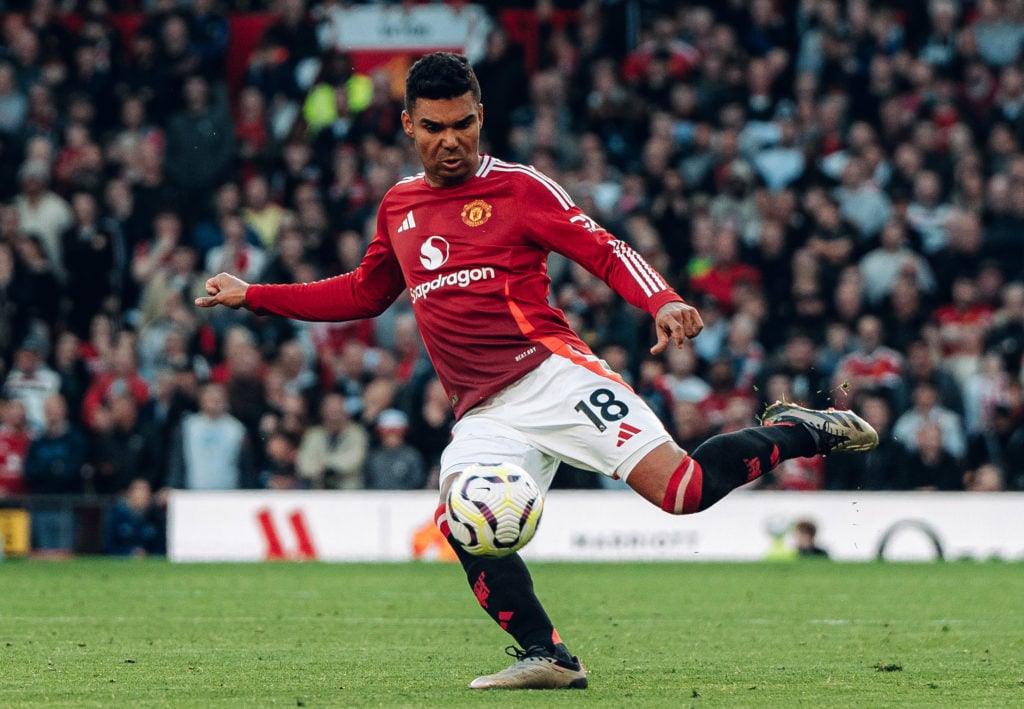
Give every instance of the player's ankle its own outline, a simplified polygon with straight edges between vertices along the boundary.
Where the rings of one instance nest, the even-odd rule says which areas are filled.
[[[570,669],[579,670],[579,664],[577,660],[568,650],[564,643],[558,643],[553,646],[552,653],[558,663]]]

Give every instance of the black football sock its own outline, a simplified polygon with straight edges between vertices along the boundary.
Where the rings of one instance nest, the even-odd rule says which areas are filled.
[[[528,650],[532,647],[540,646],[555,653],[556,658],[570,665],[574,664],[571,656],[563,645],[546,612],[535,594],[531,575],[518,553],[503,557],[476,556],[467,552],[449,535],[447,539],[457,555],[466,573],[469,584],[481,606],[499,626],[511,635],[521,647]]]
[[[757,478],[777,466],[780,462],[791,458],[812,456],[816,454],[816,444],[812,435],[804,426],[788,426],[776,425],[768,427],[753,427],[715,436],[699,446],[690,455],[701,467],[703,474],[699,510],[706,509],[721,499],[732,490]]]

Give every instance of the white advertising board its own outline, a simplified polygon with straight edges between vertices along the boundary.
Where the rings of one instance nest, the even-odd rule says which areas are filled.
[[[649,560],[682,561],[759,560],[792,547],[791,528],[796,521],[806,519],[818,526],[818,543],[836,560],[861,561],[876,559],[881,550],[888,560],[910,560],[974,558],[1024,559],[1024,493],[803,493],[738,491],[704,513],[680,517],[665,514],[628,491],[555,491],[548,493],[538,535],[523,552],[527,559],[589,561]],[[400,561],[437,555],[437,546],[414,552],[414,538],[421,546],[430,533],[437,496],[432,492],[298,491],[174,492],[169,496],[168,555],[174,561],[258,561],[268,559],[316,559],[328,561]]]

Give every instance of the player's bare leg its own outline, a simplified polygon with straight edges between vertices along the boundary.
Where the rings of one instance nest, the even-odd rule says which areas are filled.
[[[474,556],[463,549],[450,533],[445,515],[445,497],[456,476],[452,474],[442,484],[440,503],[435,518],[440,529],[457,555],[466,573],[469,584],[481,606],[501,628],[510,634],[523,649],[510,646],[506,651],[517,659],[511,666],[495,674],[478,677],[469,686],[475,689],[536,689],[587,688],[586,672],[581,663],[566,648],[536,595],[528,569],[518,553],[503,557]]]
[[[644,498],[671,514],[688,514],[707,509],[734,489],[759,477],[787,459],[839,452],[856,452],[869,450],[878,445],[878,435],[868,423],[852,412],[831,410],[812,410],[779,401],[766,409],[761,426],[712,437],[690,454],[669,441],[651,451],[630,471],[627,483]]]

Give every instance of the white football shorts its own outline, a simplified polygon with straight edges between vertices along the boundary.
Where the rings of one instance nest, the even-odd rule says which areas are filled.
[[[529,472],[544,491],[548,489],[561,462],[623,480],[646,454],[661,444],[672,440],[662,422],[642,399],[597,357],[577,354],[573,360],[555,353],[521,379],[466,413],[454,426],[452,440],[442,454],[440,481],[472,464],[514,463]]]

